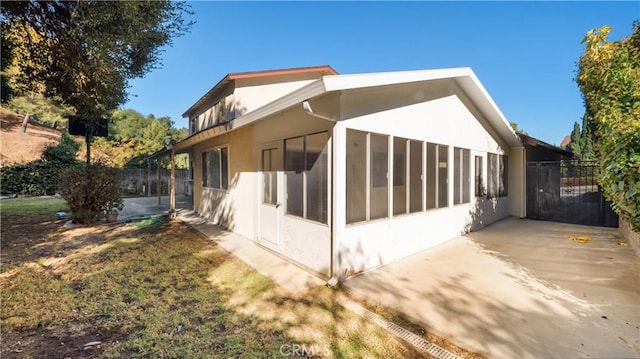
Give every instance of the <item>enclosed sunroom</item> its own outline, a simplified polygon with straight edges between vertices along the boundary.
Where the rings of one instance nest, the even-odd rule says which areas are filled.
[[[192,123],[192,135],[173,147],[172,152],[190,152],[194,170],[194,210],[201,215],[241,235],[326,279],[340,280],[353,274],[391,262],[508,216],[524,216],[524,150],[519,139],[471,70],[466,68],[344,75],[338,75],[328,66],[235,74],[227,76],[185,113]]]

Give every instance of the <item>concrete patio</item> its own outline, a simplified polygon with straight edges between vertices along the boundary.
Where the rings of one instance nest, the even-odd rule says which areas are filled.
[[[618,244],[622,238],[616,229],[572,225],[509,218],[466,236],[460,237],[390,265],[364,273],[345,282],[345,287],[358,297],[396,309],[433,332],[465,348],[493,358],[632,358],[640,356],[640,260],[631,247]],[[582,243],[577,239],[588,237],[588,242]]]
[[[142,216],[163,214],[167,214],[170,207],[170,200],[169,196],[163,196],[159,199],[156,195],[152,197],[140,197],[124,198],[124,207],[119,213],[119,220],[125,220],[132,216]],[[176,209],[192,209],[192,196],[176,195]]]
[[[494,358],[634,358],[640,356],[640,259],[630,246],[626,246],[617,229],[583,226],[508,218],[477,232],[450,240],[438,246],[391,264],[348,279],[343,286],[357,297],[398,310],[428,330],[466,349]],[[325,282],[248,239],[207,222],[192,211],[189,197],[177,199],[178,217],[210,239],[289,291],[298,292]],[[157,204],[157,197],[126,199],[122,216],[167,214],[169,197],[163,197],[161,204]]]

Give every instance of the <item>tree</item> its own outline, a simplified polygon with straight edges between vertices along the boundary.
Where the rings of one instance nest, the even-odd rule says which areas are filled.
[[[2,18],[2,42],[7,45],[11,61],[8,79],[9,85],[14,91],[21,93],[39,93],[73,108],[78,116],[90,122],[109,116],[110,112],[126,101],[129,80],[141,77],[160,64],[161,47],[171,44],[173,38],[187,32],[192,23],[185,21],[184,16],[191,13],[186,3],[166,0],[152,1],[22,1],[16,2],[4,1],[0,3]]]
[[[178,141],[186,137],[188,133],[187,128],[175,129],[171,120],[167,117],[156,118],[153,114],[145,116],[132,109],[114,111],[109,128],[109,137],[96,139],[94,143],[94,154],[99,161],[110,166],[121,167],[147,168],[146,158],[164,147],[167,139]]]
[[[53,127],[58,128],[66,127],[68,120],[67,116],[73,112],[72,108],[62,106],[38,93],[29,93],[28,95],[16,96],[10,99],[7,105],[8,108],[13,111],[20,114],[28,114],[33,118],[40,122],[45,123]]]
[[[611,28],[607,26],[589,31],[583,40],[586,48],[580,59],[577,80],[585,102],[586,116],[593,121],[601,166],[600,181],[606,197],[611,200],[615,211],[630,222],[634,229],[640,231],[640,23],[634,21],[632,34],[618,41],[606,41]]]
[[[576,158],[582,158],[582,147],[583,147],[581,134],[580,125],[576,122],[574,122],[574,126],[570,136],[571,141],[568,146],[568,149],[573,153]]]
[[[519,133],[521,133],[525,135],[528,135],[527,132],[526,132],[519,128],[517,123],[515,122],[509,122],[510,125],[514,131],[514,132]]]
[[[592,121],[591,122],[585,114],[582,121],[582,127],[576,122],[574,122],[574,127],[570,135],[571,141],[567,147],[573,153],[575,158],[588,161],[597,159],[596,158]]]
[[[77,162],[77,157],[80,145],[74,138],[65,131],[63,131],[58,144],[54,146],[50,145],[45,148],[42,153],[42,159],[48,162],[54,162],[63,165],[69,165]]]

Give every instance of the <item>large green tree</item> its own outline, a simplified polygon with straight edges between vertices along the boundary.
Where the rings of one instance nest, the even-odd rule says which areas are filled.
[[[3,75],[14,92],[21,94],[38,93],[73,108],[78,116],[91,120],[106,117],[115,109],[126,101],[128,84],[131,79],[141,77],[160,64],[160,56],[163,46],[171,44],[172,39],[187,32],[192,22],[185,20],[190,11],[186,3],[167,0],[146,1],[0,1],[3,51],[9,51],[6,57],[11,62],[7,67],[3,66]]]
[[[581,127],[578,122],[574,122],[574,127],[570,136],[571,140],[567,148],[574,154],[574,158],[581,160],[596,160],[596,155],[592,122],[588,118],[587,116],[583,116],[582,125]]]
[[[640,23],[634,22],[632,34],[618,41],[608,41],[607,36],[611,29],[607,26],[589,31],[583,41],[585,49],[580,59],[577,81],[583,94],[587,115],[592,121],[596,130],[597,145],[601,164],[600,180],[606,197],[612,201],[614,209],[624,218],[628,219],[636,230],[640,230]]]
[[[153,114],[145,116],[132,109],[114,111],[112,117],[113,121],[109,124],[109,137],[105,139],[97,139],[94,145],[94,155],[100,161],[108,165],[116,167],[130,167],[147,168],[146,158],[166,145],[166,140],[179,141],[187,136],[187,129],[177,129],[173,127],[174,123],[167,117],[156,118]]]

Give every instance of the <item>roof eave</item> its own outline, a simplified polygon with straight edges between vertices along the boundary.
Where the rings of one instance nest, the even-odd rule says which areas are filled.
[[[265,105],[257,109],[232,120],[230,122],[218,125],[196,133],[190,136],[174,145],[175,149],[184,151],[191,146],[204,141],[208,139],[253,123],[267,117],[283,111],[296,105],[301,103],[305,100],[312,98],[327,92],[321,79],[319,79],[299,89]]]

